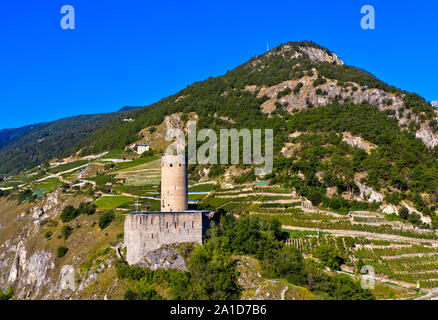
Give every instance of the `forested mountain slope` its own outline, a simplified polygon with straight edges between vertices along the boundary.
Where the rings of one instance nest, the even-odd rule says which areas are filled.
[[[140,131],[148,127],[160,125],[168,114],[183,113],[182,120],[187,120],[187,115],[192,112],[198,115],[198,128],[273,128],[275,153],[274,172],[269,178],[298,188],[303,195],[313,198],[315,205],[324,200],[327,205],[337,207],[343,204],[331,203],[325,198],[339,197],[378,203],[387,200],[391,206],[398,206],[404,200],[412,201],[420,212],[433,216],[438,195],[438,167],[437,160],[438,130],[436,109],[415,93],[410,93],[386,84],[364,70],[346,65],[332,52],[312,42],[290,42],[252,59],[222,76],[195,83],[185,89],[146,108],[135,110],[133,123],[117,122],[99,129],[76,147],[84,154],[99,153],[106,150],[119,149],[141,138]],[[359,140],[376,146],[370,151],[353,142]],[[254,179],[249,173],[247,179]]]
[[[12,129],[0,130],[0,173],[5,174],[16,173],[22,170],[32,168],[56,157],[62,157],[70,154],[73,147],[100,127],[107,125],[116,121],[120,121],[129,116],[132,111],[124,111],[120,112],[77,116],[54,121]]]

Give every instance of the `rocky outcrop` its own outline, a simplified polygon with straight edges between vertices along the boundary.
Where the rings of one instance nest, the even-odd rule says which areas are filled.
[[[44,286],[48,285],[52,281],[48,274],[55,266],[53,254],[43,250],[36,251],[32,254],[27,252],[22,242],[20,242],[17,248],[16,255],[9,274],[8,285],[16,287],[19,290],[16,294],[18,298],[26,298],[32,294],[34,295],[38,295]]]
[[[369,202],[374,202],[372,201],[378,202],[382,202],[384,199],[384,195],[361,183],[356,181],[356,183],[358,186],[360,190],[360,193],[361,197]]]
[[[186,265],[183,256],[179,252],[177,248],[172,246],[165,245],[154,251],[147,252],[142,260],[138,263],[136,265],[149,268],[153,270],[162,269],[171,269],[186,270]]]
[[[380,89],[373,89],[362,86],[357,83],[351,82],[346,86],[339,86],[336,80],[326,79],[325,83],[314,87],[314,82],[318,77],[318,73],[316,69],[312,69],[313,76],[305,76],[297,80],[290,80],[268,87],[247,86],[245,90],[256,93],[258,98],[265,97],[269,98],[261,105],[262,112],[269,114],[275,113],[279,107],[291,113],[313,107],[323,106],[332,103],[336,100],[341,103],[348,102],[356,104],[360,104],[365,101],[372,106],[378,107],[381,111],[390,110],[401,125],[408,125],[411,121],[420,122],[415,116],[408,118],[409,112],[405,111],[402,115],[398,112],[403,106],[403,95],[388,93]],[[429,127],[427,122],[423,122],[415,135],[422,140],[426,146],[432,148],[438,145],[438,134],[433,132]],[[278,94],[289,88],[289,94],[283,96]],[[300,82],[302,87],[294,93],[294,90]],[[306,48],[309,50],[315,48]]]
[[[338,65],[343,65],[344,63],[342,60],[333,53],[328,52],[321,49],[310,47],[300,47],[300,50],[303,54],[308,56],[312,61],[317,62],[327,62],[331,64]]]
[[[343,65],[344,63],[337,55],[329,51],[314,47],[306,47],[302,46],[296,47],[286,44],[278,51],[273,50],[266,53],[267,57],[278,54],[285,56],[287,54],[291,59],[298,58],[307,57],[314,62],[321,63],[325,62],[336,65]],[[257,59],[252,62],[251,66],[257,66],[262,61],[259,59]]]
[[[423,223],[430,224],[431,222],[431,218],[428,216],[423,215],[423,214],[414,208],[414,206],[406,201],[402,201],[401,204],[402,206],[406,207],[409,211],[410,214],[415,213],[419,215]]]
[[[376,145],[368,141],[367,141],[359,136],[354,136],[349,132],[344,132],[343,135],[343,141],[353,147],[359,148],[364,150],[369,154],[371,150],[372,149],[377,147]]]
[[[261,105],[262,111],[266,113],[272,113],[278,108],[278,104],[282,105],[285,110],[289,112],[306,109],[311,106],[315,107],[327,105],[337,99],[341,102],[351,101],[352,103],[359,104],[366,100],[371,105],[378,107],[382,110],[392,110],[396,111],[403,106],[403,101],[401,96],[391,94],[379,89],[371,89],[363,87],[356,83],[352,83],[347,87],[338,86],[337,81],[328,79],[326,83],[314,87],[313,83],[318,77],[316,69],[313,69],[314,76],[305,76],[298,80],[289,80],[273,86],[260,88],[258,95],[259,98],[266,96],[270,98]],[[279,93],[288,88],[294,90],[299,83],[303,84],[301,88],[297,93],[292,92],[280,98],[276,98]]]
[[[426,125],[422,125],[420,129],[416,132],[416,137],[421,139],[428,147],[433,148],[438,145],[438,136],[431,131]]]
[[[436,101],[431,102],[432,106],[436,107],[437,109],[438,107],[438,100]]]

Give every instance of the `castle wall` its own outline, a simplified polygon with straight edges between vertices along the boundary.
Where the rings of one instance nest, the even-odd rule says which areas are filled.
[[[130,264],[135,264],[141,261],[141,260],[147,252],[155,250],[166,244],[180,243],[189,242],[198,244],[202,244],[203,235],[210,225],[210,221],[215,219],[214,212],[193,211],[193,212],[188,211],[186,212],[146,212],[132,213],[126,216],[125,221],[125,244],[127,247],[127,262]]]
[[[187,177],[186,162],[184,157],[182,157],[171,155],[162,157],[161,168],[161,211],[166,212],[180,212],[188,209],[187,189]]]

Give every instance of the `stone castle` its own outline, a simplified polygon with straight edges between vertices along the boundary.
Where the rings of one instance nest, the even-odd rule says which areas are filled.
[[[188,210],[188,197],[187,174],[186,160],[184,156],[179,156],[167,155],[162,158],[161,165],[161,212],[143,211],[134,211],[127,215],[125,219],[124,231],[125,237],[124,241],[127,248],[127,262],[130,264],[136,264],[142,261],[146,253],[160,248],[163,245],[188,242],[191,243],[202,244],[204,234],[210,225],[211,221],[216,221],[216,213],[211,211]]]

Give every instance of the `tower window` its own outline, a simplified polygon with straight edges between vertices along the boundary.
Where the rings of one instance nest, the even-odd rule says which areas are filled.
[[[168,228],[168,222],[166,222],[166,228]]]
[[[173,164],[171,162],[170,167],[173,167]]]

